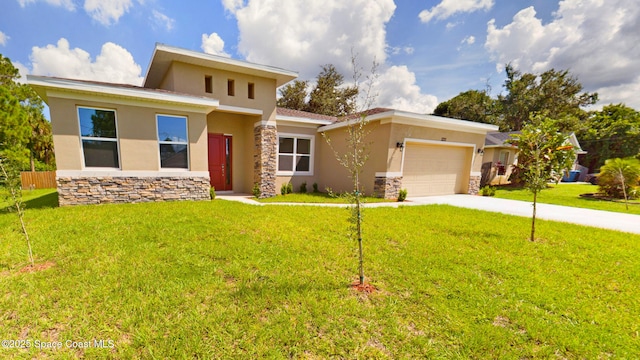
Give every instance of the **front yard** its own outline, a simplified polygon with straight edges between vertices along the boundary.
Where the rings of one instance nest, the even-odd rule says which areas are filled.
[[[539,243],[528,242],[529,219],[444,206],[366,209],[365,216],[365,271],[379,291],[369,295],[359,294],[347,286],[357,275],[356,243],[346,240],[348,210],[337,208],[299,207],[258,207],[218,200],[211,202],[182,202],[33,209],[26,212],[37,261],[56,263],[49,269],[31,273],[20,271],[26,260],[24,240],[19,235],[14,214],[0,213],[0,339],[30,340],[31,349],[0,349],[2,358],[62,357],[121,358],[265,357],[494,358],[633,358],[640,352],[640,302],[640,236],[544,221],[539,221]],[[62,344],[62,348],[40,350],[33,348],[36,341]],[[80,348],[78,344],[104,339],[107,348]]]
[[[628,211],[623,201],[614,202],[584,197],[580,197],[581,194],[598,193],[598,186],[589,184],[580,184],[560,183],[540,192],[538,196],[538,202],[543,203],[599,210],[628,213],[640,215],[640,202],[637,200],[630,202]],[[532,193],[524,189],[504,187],[498,187],[495,196],[499,198],[527,201],[531,202],[533,198]]]

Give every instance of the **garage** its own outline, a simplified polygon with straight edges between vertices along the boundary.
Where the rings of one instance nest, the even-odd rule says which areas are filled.
[[[462,146],[450,144],[407,143],[404,154],[402,187],[407,189],[409,196],[420,196],[443,195],[462,193],[466,193],[469,181],[470,168],[473,154],[473,147]]]

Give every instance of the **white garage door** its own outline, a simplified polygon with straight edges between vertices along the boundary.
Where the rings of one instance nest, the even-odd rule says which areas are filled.
[[[464,193],[468,185],[469,175],[469,169],[473,148],[467,147],[418,144],[407,144],[405,149],[402,187],[407,189],[409,196],[419,196],[442,195],[460,193]]]

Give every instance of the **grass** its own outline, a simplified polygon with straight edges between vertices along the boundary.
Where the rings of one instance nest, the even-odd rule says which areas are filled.
[[[616,202],[590,198],[580,197],[581,194],[594,193],[598,193],[598,186],[589,184],[567,184],[561,183],[551,187],[540,192],[538,196],[538,202],[543,203],[601,210],[634,214],[640,215],[640,204],[637,200],[629,204],[629,210],[626,210],[624,202]],[[494,196],[501,198],[528,201],[532,201],[533,198],[531,192],[523,189],[518,189],[506,187],[499,187]]]
[[[210,202],[177,202],[33,209],[26,211],[37,262],[53,261],[56,266],[39,272],[25,273],[19,271],[26,263],[25,247],[12,214],[0,215],[0,338],[63,342],[61,350],[0,349],[1,358],[53,357],[58,358],[332,358],[635,358],[640,351],[640,295],[640,236],[545,221],[538,222],[539,242],[528,242],[529,219],[446,206],[433,206],[367,209],[365,213],[365,272],[380,291],[370,295],[357,294],[347,286],[358,277],[356,243],[346,239],[348,210],[337,208],[299,207],[260,207],[218,200]],[[113,348],[67,348],[65,341],[86,341],[113,340]]]
[[[292,193],[285,195],[279,195],[270,198],[260,199],[257,201],[265,203],[280,203],[284,202],[297,203],[331,203],[346,204],[350,202],[343,196],[332,197],[325,193]],[[367,196],[362,198],[363,202],[368,203],[388,202],[396,200],[388,200],[380,198]]]

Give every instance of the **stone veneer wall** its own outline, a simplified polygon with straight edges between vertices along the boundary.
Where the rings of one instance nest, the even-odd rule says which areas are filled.
[[[261,125],[254,128],[254,138],[255,142],[254,153],[254,183],[259,184],[261,194],[260,198],[272,197],[276,195],[276,188],[275,184],[276,180],[277,150],[278,144],[277,131],[275,126],[267,125]]]
[[[115,203],[132,203],[158,201],[185,200],[206,200],[210,198],[209,192],[210,186],[209,179],[205,177],[116,177],[107,176],[103,177],[60,177],[56,179],[60,206],[90,204]]]
[[[476,176],[471,175],[470,178],[469,183],[468,194],[473,195],[478,195],[480,189],[481,179],[482,178],[480,175]]]
[[[374,184],[374,192],[375,196],[384,198],[385,199],[394,199],[398,198],[399,192],[401,188],[402,184],[402,176],[394,177],[380,177],[376,176]]]

